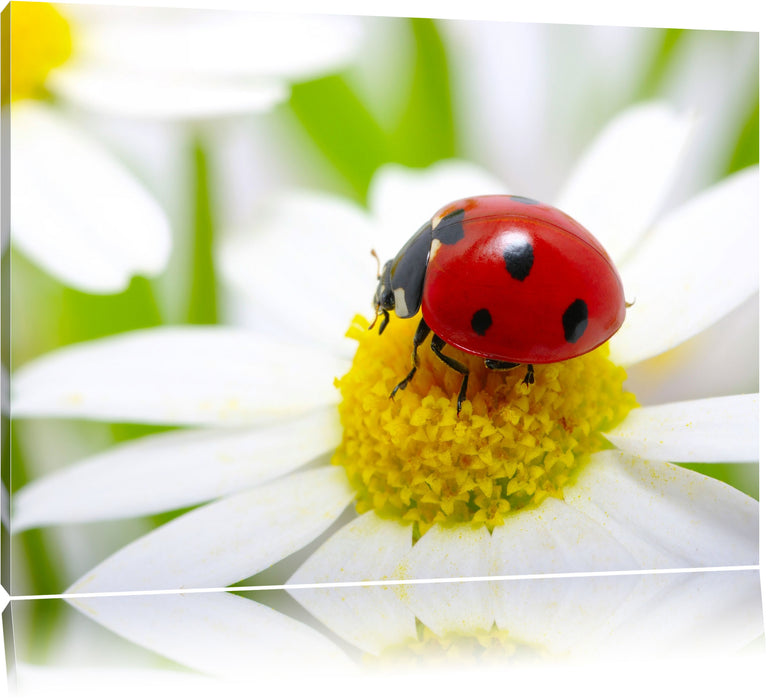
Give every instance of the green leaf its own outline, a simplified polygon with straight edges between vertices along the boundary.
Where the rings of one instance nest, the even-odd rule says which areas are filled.
[[[385,135],[373,116],[351,88],[341,76],[329,76],[293,86],[289,103],[294,114],[323,154],[348,182],[357,198],[364,203],[369,183],[374,172],[386,159],[388,154]]]
[[[732,173],[760,162],[759,161],[759,94],[743,125],[737,142],[734,149],[728,169],[728,173]]]
[[[434,22],[428,19],[411,19],[415,53],[412,78],[401,115],[395,127],[387,134],[343,76],[331,76],[293,86],[289,106],[320,151],[345,179],[359,201],[365,202],[368,187],[374,173],[385,162],[395,162],[414,167],[422,167],[455,155],[455,133],[447,56],[442,40]]]
[[[62,307],[59,319],[58,336],[60,345],[85,341],[136,329],[156,326],[162,323],[161,315],[149,280],[141,277],[134,277],[125,291],[118,294],[106,295],[92,295],[66,287],[62,289]]]
[[[726,483],[730,485],[755,499],[759,499],[759,463],[715,463],[711,464],[699,463],[682,463],[678,466],[684,467]]]
[[[448,62],[444,45],[434,21],[429,19],[411,19],[411,23],[415,44],[415,56],[413,77],[406,105],[398,125],[391,135],[392,155],[395,161],[413,167],[425,167],[441,159],[449,158],[455,155],[455,134]]]
[[[192,237],[193,241],[190,282],[186,320],[192,324],[213,324],[218,322],[218,310],[216,278],[213,256],[214,230],[211,187],[208,158],[202,143],[199,139],[195,139],[192,145],[192,170],[193,174],[191,198],[193,205]]]
[[[22,254],[12,249],[9,256],[13,279],[13,293],[8,295],[13,322],[10,331],[10,367],[11,371],[35,357],[67,344],[89,340],[133,329],[155,326],[161,323],[161,316],[150,281],[139,277],[132,279],[127,289],[120,293],[108,295],[91,295],[65,286],[31,262]]]
[[[662,37],[648,71],[637,94],[640,99],[647,99],[656,97],[660,87],[669,71],[676,56],[681,42],[688,30],[680,29],[666,29],[662,30],[654,30],[662,32]]]

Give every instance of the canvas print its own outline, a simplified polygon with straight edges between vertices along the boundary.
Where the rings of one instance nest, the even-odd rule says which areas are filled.
[[[311,663],[373,668],[442,658],[497,663],[614,653],[757,649],[762,637],[759,583],[758,311],[759,37],[755,32],[12,2],[2,12],[3,198],[3,586],[14,598],[3,619],[14,667],[34,685],[48,665],[91,666],[100,655],[174,679],[188,670],[239,676],[294,663],[303,648]]]

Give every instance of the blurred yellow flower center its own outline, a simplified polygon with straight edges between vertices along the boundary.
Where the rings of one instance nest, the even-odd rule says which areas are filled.
[[[526,659],[537,658],[541,656],[540,650],[520,642],[512,637],[505,631],[494,627],[490,630],[482,630],[464,634],[452,634],[438,635],[421,623],[418,623],[418,637],[404,644],[385,649],[376,660],[380,665],[399,663],[403,665],[411,665],[415,662],[426,664],[430,662],[475,664],[513,660],[517,657]],[[367,662],[374,660],[367,656]]]
[[[50,71],[65,62],[71,54],[72,44],[71,30],[65,18],[50,4],[33,2],[14,2],[11,6],[11,100],[40,97],[43,93],[43,84]]]
[[[356,492],[356,506],[359,513],[373,509],[380,515],[413,522],[416,539],[435,523],[482,523],[491,529],[503,523],[504,515],[539,503],[548,496],[562,497],[564,488],[590,454],[609,446],[602,433],[620,422],[636,404],[635,397],[622,389],[626,371],[609,361],[607,345],[583,356],[560,363],[535,366],[535,384],[523,385],[524,367],[502,372],[486,369],[481,358],[470,356],[446,345],[445,352],[467,365],[470,371],[467,398],[457,416],[457,397],[462,377],[432,354],[427,341],[419,350],[419,369],[406,389],[389,398],[393,387],[406,376],[411,366],[411,347],[417,319],[404,320],[393,317],[382,335],[369,327],[366,319],[357,315],[347,335],[360,342],[350,372],[335,382],[341,392],[340,415],[344,430],[342,443],[334,454],[334,463],[343,465]]]

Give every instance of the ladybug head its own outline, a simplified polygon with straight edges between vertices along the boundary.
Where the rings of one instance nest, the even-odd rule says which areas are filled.
[[[395,309],[395,298],[391,283],[391,267],[394,260],[388,260],[384,266],[378,282],[373,301],[376,312],[375,320],[382,314],[387,318],[387,312]],[[380,329],[381,334],[386,324],[385,320]]]
[[[394,295],[391,283],[391,266],[394,260],[388,260],[385,264],[379,279],[373,302],[376,310],[378,314],[385,310],[393,310],[395,305]]]

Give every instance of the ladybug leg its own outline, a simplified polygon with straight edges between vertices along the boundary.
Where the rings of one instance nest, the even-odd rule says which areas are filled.
[[[389,314],[387,310],[382,310],[383,318],[377,334],[382,334],[386,327],[389,321]]]
[[[512,369],[521,363],[507,362],[488,358],[484,360],[485,367],[491,370],[496,370],[501,371],[508,370]]]
[[[521,363],[515,363],[488,358],[484,360],[486,368],[490,370],[497,370],[501,371],[505,370],[509,370],[519,365]],[[534,383],[534,369],[532,364],[527,364],[526,374],[522,382],[527,385]]]
[[[441,350],[447,343],[434,333],[431,343],[431,349],[437,356],[441,360],[447,365],[464,376],[458,396],[457,403],[457,413],[460,413],[462,403],[466,398],[466,393],[468,385],[469,371],[465,365],[454,359],[442,353]]]
[[[418,365],[418,357],[417,353],[419,345],[423,343],[431,330],[422,317],[421,318],[413,339],[413,347],[412,356],[413,366],[408,375],[400,382],[395,386],[390,395],[391,399],[400,390],[404,390],[415,375]]]

